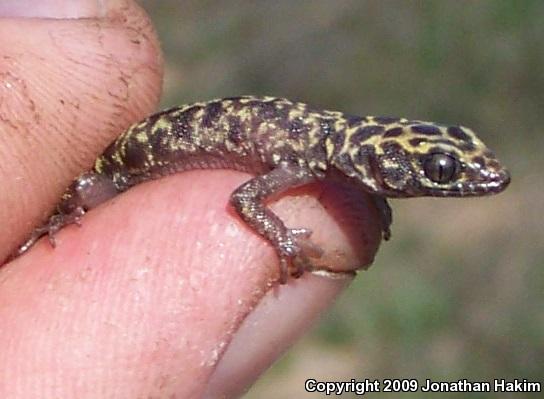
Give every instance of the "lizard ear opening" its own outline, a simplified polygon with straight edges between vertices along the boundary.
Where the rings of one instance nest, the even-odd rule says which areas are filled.
[[[392,144],[383,146],[384,153],[377,156],[376,165],[374,175],[379,183],[390,197],[402,197],[409,196],[412,191],[413,179],[413,171],[409,157],[403,149],[398,145],[391,143]]]

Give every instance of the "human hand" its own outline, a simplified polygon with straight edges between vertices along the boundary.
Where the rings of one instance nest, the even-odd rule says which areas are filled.
[[[308,274],[283,286],[277,286],[278,260],[273,249],[239,220],[227,205],[230,193],[250,176],[234,171],[196,171],[179,174],[137,186],[84,216],[82,228],[71,226],[59,232],[55,251],[44,239],[23,256],[0,268],[0,397],[204,397],[234,396],[242,391],[305,330],[347,284],[351,278],[330,278]],[[0,224],[0,260],[8,256],[46,216],[74,176],[88,168],[106,145],[131,123],[154,111],[160,94],[162,62],[156,38],[146,14],[129,0],[119,0],[77,9],[78,2],[65,2],[62,14],[53,1],[21,9],[28,16],[61,18],[67,14],[74,19],[6,18],[0,21],[0,50],[3,56],[1,65],[0,150],[3,156],[0,168]],[[337,270],[349,270],[371,263],[381,237],[377,215],[368,196],[354,198],[341,188],[315,185],[294,190],[271,205],[289,227],[309,227],[314,231],[313,240],[325,249],[324,263],[332,263]],[[1,4],[0,13],[18,11]]]

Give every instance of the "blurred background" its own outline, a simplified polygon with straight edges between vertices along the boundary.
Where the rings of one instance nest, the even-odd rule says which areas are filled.
[[[502,195],[483,199],[426,199],[390,201],[394,211],[393,239],[383,244],[373,266],[359,276],[328,315],[251,389],[246,398],[291,398],[302,396],[305,378],[336,380],[392,378],[487,381],[500,378],[544,381],[544,176],[544,2],[538,0],[440,1],[236,1],[140,1],[150,14],[161,38],[166,59],[164,106],[243,94],[268,94],[304,101],[316,106],[363,115],[388,115],[466,125],[475,129],[513,173],[512,185]],[[497,394],[440,394],[441,398],[457,397],[490,398]],[[536,397],[528,394],[502,394],[504,398]],[[385,399],[403,395],[382,393],[374,396]]]

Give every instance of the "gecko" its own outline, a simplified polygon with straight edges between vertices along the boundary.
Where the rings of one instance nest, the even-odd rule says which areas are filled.
[[[306,228],[289,228],[266,204],[266,200],[289,189],[315,182],[332,179],[360,188],[370,194],[380,215],[383,238],[389,240],[392,213],[386,198],[402,198],[426,196],[445,197],[480,196],[502,192],[510,183],[510,175],[494,154],[471,129],[458,125],[449,126],[425,121],[394,117],[354,116],[342,112],[317,109],[303,103],[275,97],[240,96],[195,103],[172,108],[155,114],[130,127],[112,142],[96,160],[93,169],[82,174],[66,189],[55,211],[45,224],[35,229],[29,239],[16,251],[16,256],[23,254],[43,235],[48,235],[51,245],[55,247],[55,234],[66,225],[78,223],[87,211],[140,183],[166,175],[194,169],[231,169],[247,172],[255,176],[234,190],[230,197],[230,203],[243,221],[273,246],[279,258],[281,283],[286,283],[288,276],[298,277],[313,267],[310,259],[321,256],[322,251],[310,238],[312,231]]]

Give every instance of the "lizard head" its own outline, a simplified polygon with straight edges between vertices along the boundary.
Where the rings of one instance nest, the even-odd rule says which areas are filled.
[[[457,126],[446,127],[427,122],[399,119],[392,123],[374,125],[377,134],[369,135],[360,143],[353,142],[354,135],[352,135],[347,152],[353,171],[347,174],[358,179],[375,194],[392,197],[445,196],[453,197],[486,195],[500,192],[506,188],[510,181],[510,174],[500,163],[492,151],[468,128]],[[368,118],[375,123],[381,118]]]

